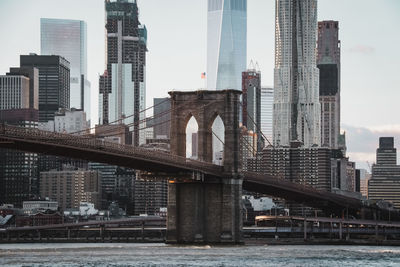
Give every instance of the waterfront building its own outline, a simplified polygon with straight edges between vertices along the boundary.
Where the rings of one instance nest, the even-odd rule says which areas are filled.
[[[104,73],[99,79],[99,124],[106,124],[117,121],[121,124],[130,124],[133,131],[133,144],[136,146],[145,143],[145,134],[144,130],[138,131],[145,126],[145,112],[140,112],[145,109],[146,97],[146,82],[145,84],[146,73],[147,30],[145,26],[140,24],[138,6],[136,1],[118,0],[111,1],[107,0],[105,2],[106,20],[105,24],[106,32],[106,69]]]
[[[89,169],[94,171],[98,171],[101,176],[101,188],[102,196],[101,194],[102,204],[101,202],[102,209],[107,209],[110,204],[114,201],[117,201],[121,207],[122,207],[126,210],[127,214],[134,215],[133,190],[135,175],[135,171],[131,169],[100,163],[90,162],[89,165]]]
[[[86,22],[80,20],[41,18],[40,20],[41,42],[41,55],[60,55],[70,62],[70,100],[69,107],[77,109],[81,109],[85,111],[88,120],[90,120],[90,83],[87,79],[87,27]]]
[[[69,63],[64,57],[53,55],[49,56],[45,56],[33,54],[28,55],[20,55],[20,67],[36,67],[39,71],[39,91],[38,95],[39,109],[39,122],[46,122],[54,119],[55,113],[61,108],[69,108],[70,88],[70,76]]]
[[[23,207],[24,213],[29,215],[31,214],[35,214],[39,212],[45,212],[49,210],[53,211],[57,211],[58,209],[58,203],[55,201],[39,200],[35,200],[33,201],[24,201],[23,203]]]
[[[272,144],[272,138],[273,132],[272,128],[273,124],[273,106],[274,92],[273,88],[267,87],[262,87],[261,90],[261,106],[260,110],[261,116],[260,114],[261,120],[260,118],[261,124],[261,132],[263,133],[262,138],[266,138],[268,139],[263,141],[266,146]]]
[[[319,82],[319,96],[321,107],[321,145],[333,148],[338,148],[338,140],[340,133],[340,42],[338,36],[339,28],[338,21],[318,21],[317,63],[320,75]]]
[[[152,121],[154,124],[153,129],[154,127],[153,138],[159,139],[160,138],[164,138],[169,139],[170,135],[170,116],[171,102],[169,97],[164,97],[166,98],[154,98],[153,101],[154,110],[153,115],[154,113],[154,118]]]
[[[144,214],[151,215],[155,215],[159,214],[161,209],[166,209],[167,205],[168,187],[168,183],[165,177],[157,177],[155,174],[146,172],[136,171],[136,177],[134,181],[133,191],[134,213],[136,215]],[[146,144],[140,146],[148,150],[166,153],[170,153],[170,140],[165,138],[160,138],[156,139],[150,139],[146,140]]]
[[[60,171],[56,171],[40,172],[40,196],[43,198],[48,198],[53,201],[58,201],[59,207],[63,210],[74,208],[79,208],[81,202],[87,202],[94,203],[96,208],[100,207],[101,185],[101,175],[97,171],[77,170],[64,170]]]
[[[257,151],[261,151],[263,147],[263,140],[261,136],[261,78],[261,73],[252,68],[242,72],[242,124],[250,131],[252,131],[257,134],[257,147],[256,145]]]
[[[306,148],[299,143],[292,142],[292,147],[279,147],[275,148],[270,146],[264,149],[262,155],[261,170],[264,174],[281,179],[285,179],[298,184],[302,184],[311,186],[319,190],[327,191],[331,191],[332,187],[331,174],[331,169],[332,149],[318,147]]]
[[[168,184],[166,180],[155,180],[151,178],[149,179],[135,179],[134,184],[134,192],[133,196],[134,200],[134,215],[139,215],[144,214],[151,215],[155,215],[160,212],[160,208],[167,208]]]
[[[292,141],[301,141],[305,147],[310,147],[314,145],[320,145],[321,141],[320,134],[320,116],[319,89],[319,73],[316,63],[315,50],[317,26],[317,0],[276,0],[275,41],[274,97],[273,124],[273,142],[275,146],[289,146]]]
[[[394,137],[379,137],[379,147],[376,154],[376,163],[372,167],[372,176],[368,183],[368,199],[378,201],[387,201],[392,202],[395,208],[400,209],[400,165],[397,165],[397,153],[396,148],[394,148]]]

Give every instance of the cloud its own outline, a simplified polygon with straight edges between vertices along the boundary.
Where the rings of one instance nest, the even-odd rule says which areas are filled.
[[[370,46],[362,45],[357,45],[353,47],[348,50],[352,53],[359,53],[367,55],[373,54],[375,52],[375,48]]]
[[[395,143],[395,147],[400,148],[400,125],[396,124],[391,125],[384,125],[368,127],[360,127],[348,125],[342,125],[342,130],[346,132],[346,142],[348,155],[351,161],[355,161],[357,163],[357,167],[361,167],[366,168],[366,162],[372,163],[375,162],[376,156],[376,150],[379,145],[379,137],[394,137]],[[398,156],[399,159],[399,153]]]

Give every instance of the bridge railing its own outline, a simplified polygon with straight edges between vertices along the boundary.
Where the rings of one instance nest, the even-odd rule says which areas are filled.
[[[85,148],[93,150],[99,150],[110,153],[121,154],[135,158],[145,159],[159,163],[167,163],[170,165],[191,170],[197,170],[203,172],[212,172],[210,173],[222,172],[222,167],[211,163],[194,160],[164,152],[160,152],[143,148],[120,144],[93,137],[89,139],[85,136],[66,134],[64,133],[50,132],[32,128],[25,128],[3,124],[0,124],[0,135],[4,138],[13,138],[54,144],[80,148]]]

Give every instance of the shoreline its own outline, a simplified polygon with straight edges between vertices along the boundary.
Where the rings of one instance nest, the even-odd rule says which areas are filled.
[[[289,246],[296,245],[321,245],[325,246],[336,245],[363,246],[400,246],[400,240],[372,240],[358,239],[344,240],[322,239],[305,240],[298,238],[286,238],[282,239],[264,238],[253,238],[249,239],[245,239],[243,244],[213,244],[199,243],[177,244],[169,244],[167,245],[180,246],[202,245],[223,246],[252,246],[267,245],[276,246],[285,245]],[[25,244],[30,243],[39,244],[41,243],[46,244],[52,243],[56,244],[69,243],[73,244],[76,243],[96,243],[103,244],[112,243],[116,244],[121,243],[135,243],[139,244],[152,243],[166,243],[162,240],[128,240],[124,239],[116,240],[101,240],[99,239],[95,240],[91,239],[87,240],[85,239],[67,240],[63,239],[35,240],[27,239],[21,240],[12,240],[8,241],[4,240],[0,240],[0,245],[7,244]]]

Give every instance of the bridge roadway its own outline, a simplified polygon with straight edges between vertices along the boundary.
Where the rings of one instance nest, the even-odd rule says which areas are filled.
[[[19,127],[0,124],[0,147],[20,150],[28,152],[48,154],[59,156],[75,158],[125,167],[144,171],[160,173],[167,176],[175,177],[180,174],[184,175],[196,173],[204,174],[205,179],[211,178],[231,178],[231,174],[224,173],[222,167],[211,163],[194,160],[166,153],[128,145],[123,145],[94,138],[94,135],[72,135]],[[363,207],[363,203],[357,199],[328,192],[321,192],[310,186],[293,183],[289,181],[251,172],[243,172],[243,189],[271,195],[318,208],[340,211],[346,208],[353,210],[358,210]]]

